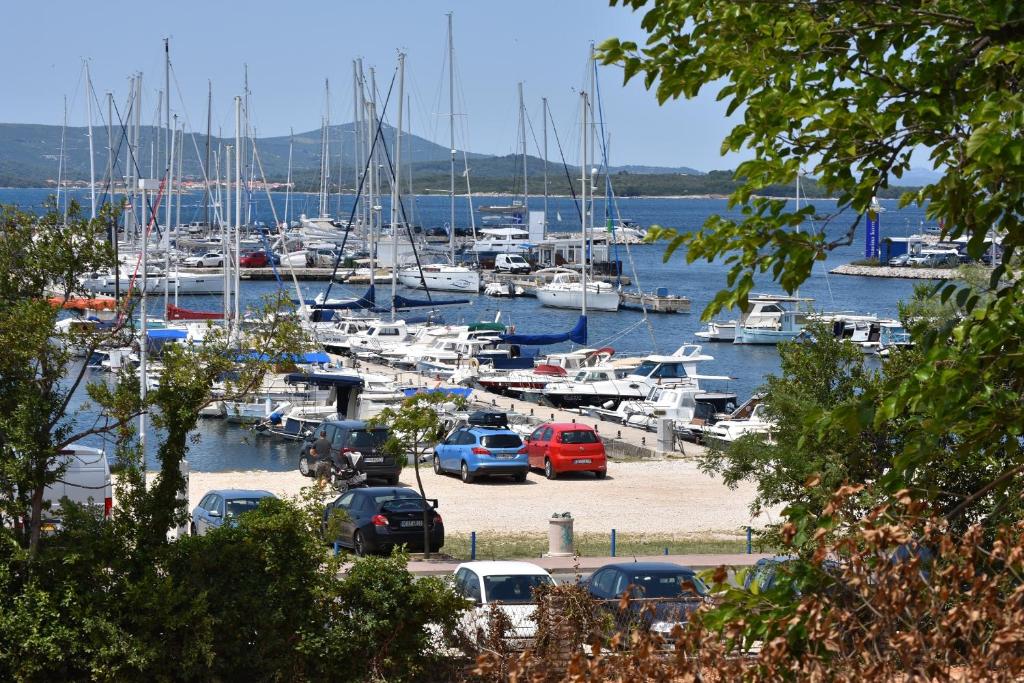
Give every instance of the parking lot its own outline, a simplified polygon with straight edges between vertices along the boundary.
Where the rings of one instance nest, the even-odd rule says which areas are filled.
[[[591,474],[565,475],[553,481],[534,471],[523,484],[507,479],[484,479],[464,485],[456,476],[436,475],[427,465],[420,469],[427,498],[436,498],[448,534],[467,534],[471,532],[546,533],[550,516],[554,513],[573,512],[577,533],[607,533],[612,527],[623,533],[718,535],[738,536],[746,525],[761,526],[771,521],[770,517],[752,518],[748,509],[754,490],[748,483],[731,490],[718,479],[701,474],[694,462],[681,460],[610,462],[607,479],[597,480]],[[312,481],[296,472],[241,471],[237,472],[193,472],[189,480],[190,509],[210,488],[263,488],[279,496],[295,496]],[[415,473],[410,466],[402,472],[401,485],[415,486]]]

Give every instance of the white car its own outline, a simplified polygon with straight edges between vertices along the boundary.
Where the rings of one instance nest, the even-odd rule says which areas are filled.
[[[536,634],[536,624],[532,618],[536,610],[534,589],[543,585],[554,585],[554,581],[546,570],[532,563],[515,561],[477,561],[460,564],[454,571],[455,588],[462,595],[475,603],[475,607],[468,611],[464,619],[464,626],[471,637],[475,636],[478,640],[486,638],[492,607],[495,603],[510,621],[511,629],[506,635],[508,645],[514,649],[524,649],[529,646]]]
[[[186,267],[222,267],[224,262],[224,256],[217,252],[209,252],[199,256],[191,256],[186,258],[183,262]]]

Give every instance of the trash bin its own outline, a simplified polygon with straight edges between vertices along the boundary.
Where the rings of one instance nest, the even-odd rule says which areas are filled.
[[[573,531],[573,518],[569,512],[559,514],[555,512],[549,520],[549,550],[546,557],[570,557],[574,555]]]

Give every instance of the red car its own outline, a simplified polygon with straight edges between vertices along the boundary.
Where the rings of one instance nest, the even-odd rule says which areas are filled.
[[[599,480],[604,478],[607,471],[607,460],[604,446],[600,437],[592,427],[583,424],[549,422],[540,425],[526,440],[530,468],[542,468],[547,479],[555,479],[559,474],[567,472],[593,472]]]
[[[264,267],[268,266],[268,259],[266,253],[261,250],[242,255],[239,259],[239,264],[243,267]]]

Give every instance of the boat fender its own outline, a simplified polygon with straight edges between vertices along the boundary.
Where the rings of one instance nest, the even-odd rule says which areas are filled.
[[[467,365],[471,368],[475,369],[479,368],[480,363],[479,362],[476,358],[470,358],[468,359],[467,360]]]

